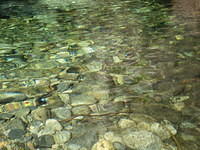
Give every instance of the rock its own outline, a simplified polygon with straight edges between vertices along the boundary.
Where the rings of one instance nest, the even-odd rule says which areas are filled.
[[[72,109],[72,113],[75,115],[88,115],[90,112],[90,110],[88,106],[77,106],[73,108]]]
[[[172,125],[169,121],[165,120],[161,123],[161,124],[156,122],[151,124],[150,131],[154,133],[159,136],[162,140],[170,138],[171,136],[176,134],[177,132],[177,131]]]
[[[112,142],[112,143],[116,142],[121,143],[122,141],[122,140],[121,136],[120,136],[113,132],[109,131],[110,132],[106,132],[104,135],[104,139],[106,139],[108,141]]]
[[[43,148],[48,148],[53,147],[51,146],[55,143],[53,137],[54,136],[48,135],[42,135],[44,136],[40,136],[38,140],[38,147]]]
[[[30,112],[30,108],[21,108],[23,109],[19,109],[15,114],[16,117],[21,118],[25,118]]]
[[[0,104],[3,104],[16,101],[22,101],[26,99],[27,97],[24,93],[18,92],[0,92]]]
[[[93,61],[91,62],[86,65],[90,73],[91,72],[95,72],[99,71],[103,68],[103,64],[101,62],[95,61]]]
[[[54,134],[56,131],[61,131],[62,129],[62,127],[58,121],[54,119],[48,119],[45,124],[44,129],[39,132],[38,135],[38,136],[47,135],[49,134],[50,135]]]
[[[136,127],[136,123],[134,121],[127,119],[120,119],[120,121],[118,123],[119,127],[122,128],[127,128]]]
[[[71,82],[62,82],[58,84],[57,89],[58,92],[63,92],[69,89],[73,86],[73,83]]]
[[[93,104],[97,102],[97,100],[92,96],[90,96],[86,94],[71,94],[70,96],[71,104],[72,106],[85,105]]]
[[[30,127],[28,128],[30,132],[34,134],[38,134],[38,133],[40,129],[43,125],[44,124],[40,121],[36,120],[37,121],[32,121]]]
[[[7,113],[0,113],[0,120],[7,120],[13,117],[14,115],[15,114]]]
[[[71,118],[71,112],[69,108],[65,107],[58,107],[60,108],[55,108],[51,110],[53,116],[54,116],[59,119],[63,119],[62,120]]]
[[[114,148],[117,150],[126,150],[126,146],[118,142],[114,142],[116,143],[113,143]]]
[[[63,103],[65,104],[69,104],[70,101],[69,94],[65,94],[59,93],[58,95]]]
[[[67,131],[60,131],[56,132],[56,134],[54,136],[54,140],[56,144],[63,144],[68,141],[71,137],[71,133]]]
[[[133,149],[144,150],[161,150],[162,145],[161,140],[157,136],[150,132],[146,131],[129,131],[128,129],[128,132],[122,136],[124,142],[126,146],[127,146]]]
[[[48,119],[49,115],[49,113],[47,109],[45,108],[38,108],[34,110],[31,112],[31,114],[35,120],[39,120],[44,121]]]
[[[112,143],[104,139],[100,139],[97,143],[93,145],[92,150],[115,150],[115,149]]]
[[[11,129],[9,133],[8,132],[8,137],[13,140],[15,139],[19,139],[22,138],[25,133],[25,131],[21,129]]]
[[[18,129],[25,130],[25,124],[19,119],[15,119],[11,120],[8,122],[7,129]]]
[[[67,150],[80,150],[81,146],[77,144],[68,144],[67,146]]]

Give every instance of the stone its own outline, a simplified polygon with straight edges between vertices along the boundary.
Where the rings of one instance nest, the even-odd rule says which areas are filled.
[[[44,124],[40,121],[36,120],[37,121],[32,121],[30,127],[28,129],[31,133],[35,134],[39,134],[37,133],[41,130],[40,129],[43,125]]]
[[[69,82],[62,82],[58,84],[57,89],[58,92],[62,92],[66,91],[72,87],[73,83]]]
[[[65,104],[69,104],[70,102],[69,94],[67,94],[59,93],[58,95],[63,103]]]
[[[30,112],[30,108],[21,108],[23,109],[19,109],[15,114],[15,116],[19,118],[23,118],[27,116]]]
[[[56,144],[63,144],[68,141],[71,137],[71,133],[68,131],[60,131],[56,132],[57,133],[53,136],[54,138],[54,140]]]
[[[47,135],[49,134],[50,135],[54,134],[56,131],[61,131],[62,130],[62,126],[61,125],[57,120],[53,119],[48,119],[45,124],[44,129],[39,132],[38,135],[38,136]]]
[[[11,129],[9,133],[8,132],[8,137],[13,140],[15,139],[19,139],[22,138],[25,133],[25,131],[21,129]]]
[[[44,136],[40,136],[38,139],[38,147],[43,148],[48,148],[53,147],[51,146],[55,143],[52,135],[42,135]]]
[[[88,115],[90,112],[90,110],[88,106],[75,106],[77,107],[73,107],[72,110],[73,115]]]
[[[96,144],[94,144],[91,150],[115,150],[115,149],[112,143],[104,139],[100,139]]]
[[[126,146],[118,142],[114,142],[116,143],[113,143],[114,148],[117,150],[126,150]]]
[[[7,113],[0,113],[0,120],[6,120],[11,119],[14,115],[15,114]]]
[[[31,114],[35,120],[37,120],[44,121],[48,119],[49,112],[48,111],[46,108],[38,108],[34,110],[31,112]]]
[[[55,108],[51,110],[53,116],[59,119],[63,119],[62,120],[66,119],[70,119],[71,117],[71,112],[69,108],[65,107],[57,107],[59,108]]]
[[[130,148],[134,149],[143,150],[161,150],[162,144],[162,143],[158,136],[157,136],[150,132],[144,130],[138,131],[133,131],[127,130],[127,133],[122,136],[124,144]]]
[[[103,64],[100,62],[97,61],[93,61],[91,62],[86,65],[89,71],[91,72],[95,72],[99,71],[103,68]]]
[[[19,118],[11,120],[8,122],[7,129],[18,129],[25,130],[25,124],[20,120],[22,119],[17,119]]]
[[[136,127],[136,123],[134,121],[127,119],[120,119],[120,121],[118,123],[119,127],[122,128],[127,128]]]
[[[84,105],[94,104],[97,102],[97,98],[96,100],[93,96],[90,96],[86,94],[78,94],[74,95],[76,94],[71,94],[70,97],[72,107],[73,106]]]
[[[122,140],[121,136],[120,136],[115,133],[111,131],[107,132],[104,134],[104,139],[106,139],[108,141],[113,142],[111,143],[117,142],[121,143],[122,141]]]
[[[0,92],[0,104],[3,104],[16,101],[22,101],[26,99],[27,97],[24,93],[18,92]]]
[[[80,150],[81,146],[77,144],[68,144],[67,146],[67,150]]]
[[[150,131],[154,133],[159,136],[162,140],[170,138],[171,136],[176,134],[177,132],[177,131],[172,125],[169,121],[164,120],[161,124],[156,122],[151,124]]]

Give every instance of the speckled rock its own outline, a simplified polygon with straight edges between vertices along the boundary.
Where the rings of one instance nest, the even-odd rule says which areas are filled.
[[[70,108],[66,107],[57,107],[59,108],[55,108],[51,110],[53,116],[57,118],[62,120],[63,119],[67,119],[71,118],[71,113]]]
[[[41,130],[38,134],[38,136],[47,135],[51,135],[55,133],[57,131],[61,131],[62,129],[62,127],[58,121],[54,119],[48,119],[45,124],[44,129]]]
[[[125,128],[136,127],[136,123],[134,121],[127,119],[120,119],[120,122],[119,120],[118,124],[120,128]]]
[[[97,143],[93,145],[92,150],[115,150],[115,149],[112,143],[104,139],[100,139]]]
[[[71,137],[71,133],[67,131],[60,131],[56,132],[57,133],[53,136],[54,138],[54,140],[56,144],[63,144],[68,141]]]
[[[45,108],[38,108],[34,110],[31,112],[31,114],[35,120],[39,120],[44,121],[48,119],[49,115],[49,113],[47,109]]]
[[[126,146],[127,146],[133,149],[144,150],[161,150],[162,144],[162,143],[158,136],[155,135],[150,132],[146,131],[127,131],[127,133],[122,136],[124,142]]]

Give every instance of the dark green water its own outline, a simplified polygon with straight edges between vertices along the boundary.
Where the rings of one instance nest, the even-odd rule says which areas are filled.
[[[65,5],[50,3],[41,0],[28,2],[22,1],[4,1],[0,3],[0,90],[4,92],[17,90],[24,92],[31,97],[44,93],[49,90],[46,82],[59,82],[59,76],[61,72],[67,68],[72,68],[71,72],[78,72],[85,82],[78,91],[83,94],[88,89],[92,91],[93,85],[110,94],[100,94],[98,101],[108,102],[113,101],[120,97],[125,97],[125,101],[130,108],[135,106],[130,104],[134,102],[145,104],[146,105],[136,108],[136,112],[150,115],[158,120],[166,119],[172,122],[178,132],[176,137],[184,150],[198,150],[200,137],[200,100],[199,102],[200,94],[200,46],[199,42],[200,38],[200,16],[197,10],[185,7],[178,3],[162,3],[145,0],[109,0],[95,1],[85,0],[74,2],[70,1]],[[37,85],[36,83],[42,80],[46,81]]]

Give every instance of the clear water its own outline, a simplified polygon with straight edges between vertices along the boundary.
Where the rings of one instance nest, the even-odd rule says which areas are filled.
[[[21,91],[32,97],[50,90],[47,84],[42,84],[35,87],[35,81],[44,80],[51,83],[54,79],[59,82],[58,77],[63,70],[71,67],[78,68],[79,72],[82,76],[84,81],[78,90],[81,93],[91,91],[95,88],[99,89],[103,93],[98,100],[99,103],[115,101],[117,98],[124,97],[125,101],[129,107],[137,112],[150,115],[158,120],[166,119],[170,121],[177,127],[178,131],[177,139],[185,149],[198,149],[200,137],[200,120],[199,116],[200,112],[200,104],[199,100],[200,94],[200,53],[199,49],[200,31],[200,13],[199,11],[200,5],[198,1],[194,0],[189,4],[185,1],[179,2],[165,3],[153,2],[146,0],[107,0],[95,1],[89,0],[69,1],[67,5],[42,0],[29,2],[21,1],[2,1],[0,5],[0,81],[1,91]],[[191,128],[179,128],[185,122],[195,125]],[[140,103],[142,106],[135,109],[133,103]]]

